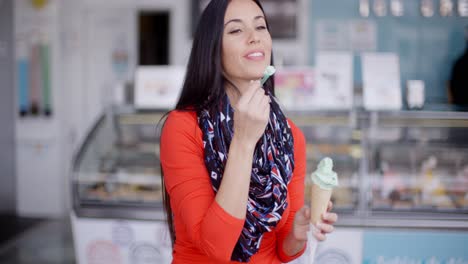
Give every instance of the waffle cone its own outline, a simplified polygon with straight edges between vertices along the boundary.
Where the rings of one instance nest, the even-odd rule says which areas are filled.
[[[326,190],[321,188],[317,185],[316,184],[312,184],[311,193],[311,202],[310,206],[311,218],[310,220],[312,224],[316,224],[317,222],[322,220],[321,215],[326,212],[332,193],[332,190]]]

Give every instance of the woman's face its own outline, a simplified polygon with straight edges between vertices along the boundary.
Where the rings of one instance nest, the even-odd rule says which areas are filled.
[[[229,3],[224,20],[224,29],[222,43],[222,61],[224,73],[229,80],[234,81],[248,81],[262,78],[265,69],[271,62],[272,40],[267,28],[265,18],[263,12],[255,2],[251,0],[233,0]]]

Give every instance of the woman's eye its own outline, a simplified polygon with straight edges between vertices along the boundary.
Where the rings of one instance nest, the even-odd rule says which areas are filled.
[[[230,31],[229,30],[229,34],[236,34],[241,32],[241,30],[239,29],[235,29]]]
[[[266,26],[259,26],[258,25],[257,30],[263,30],[267,29]]]

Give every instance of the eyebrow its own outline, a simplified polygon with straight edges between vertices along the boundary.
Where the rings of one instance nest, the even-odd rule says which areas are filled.
[[[232,19],[230,20],[223,25],[226,26],[230,23],[233,22],[243,23],[241,22],[244,22],[240,19]],[[254,20],[263,19],[265,20],[264,16],[258,15],[260,16],[256,16],[254,19]]]

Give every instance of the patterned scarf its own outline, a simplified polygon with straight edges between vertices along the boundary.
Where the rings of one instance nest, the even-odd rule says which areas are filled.
[[[271,232],[279,222],[286,207],[287,187],[290,181],[294,167],[293,144],[293,139],[289,125],[274,97],[270,95],[271,103],[269,122],[263,135],[258,142],[254,152],[248,201],[247,206],[246,218],[243,229],[231,257],[232,261],[247,262],[258,251],[264,232]],[[221,183],[226,163],[229,148],[233,135],[233,116],[234,110],[230,104],[228,96],[224,94],[224,98],[214,113],[203,109],[198,115],[198,123],[203,133],[204,153],[205,164],[209,173],[213,189],[216,194]]]

